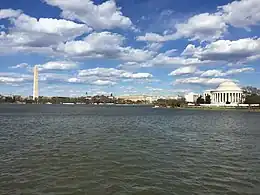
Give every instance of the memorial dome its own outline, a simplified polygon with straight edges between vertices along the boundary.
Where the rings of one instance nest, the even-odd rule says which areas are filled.
[[[231,81],[228,81],[221,83],[216,90],[217,91],[242,91],[240,87],[235,83]]]

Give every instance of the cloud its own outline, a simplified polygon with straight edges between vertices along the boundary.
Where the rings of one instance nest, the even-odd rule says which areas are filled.
[[[177,30],[175,34],[176,37],[181,38],[189,38],[192,40],[203,40],[210,41],[215,40],[220,38],[227,29],[227,26],[220,15],[205,13],[197,15],[196,15],[188,19],[189,20],[185,23],[180,23],[175,26]]]
[[[160,50],[163,46],[163,44],[161,43],[148,43],[145,48],[149,50],[156,51]]]
[[[43,50],[45,51],[50,50],[51,52],[52,47],[56,47],[60,42],[65,41],[71,40],[83,34],[92,30],[91,28],[84,24],[80,24],[70,21],[62,19],[44,18],[38,18],[31,17],[25,14],[21,14],[14,17],[10,17],[8,18],[11,24],[7,32],[4,31],[0,32],[0,50],[6,53],[7,47],[9,52],[12,51],[25,51],[27,50],[35,52]]]
[[[0,83],[7,83],[5,84],[12,83],[20,83],[25,81],[25,79],[24,78],[20,78],[8,77],[0,77]]]
[[[203,60],[203,61],[199,59],[194,57],[195,58],[190,58],[178,57],[180,56],[174,57],[168,56],[168,55],[164,53],[160,53],[151,60],[146,62],[146,67],[158,66],[173,65],[189,65],[187,66],[193,65],[195,65],[208,64],[212,62],[208,60]]]
[[[235,27],[248,27],[256,25],[260,25],[260,5],[259,0],[243,0],[239,1],[233,1],[233,2],[226,5],[222,6],[219,7],[219,11],[223,14],[224,20],[231,25]]]
[[[191,74],[195,73],[197,69],[195,66],[188,66],[184,67],[181,67],[171,72],[169,75],[170,76],[184,75]]]
[[[137,69],[143,66],[143,64],[142,63],[129,61],[130,62],[126,62],[121,64],[116,67],[120,69],[130,70]]]
[[[135,39],[138,41],[156,42],[163,42],[171,40],[175,40],[176,38],[174,36],[164,35],[160,35],[156,33],[147,33],[143,36],[139,36]]]
[[[193,45],[188,45],[186,49],[184,50],[183,55],[191,55],[194,57],[196,57],[201,60],[223,61],[230,62],[243,62],[249,60],[256,59],[259,57],[260,51],[260,38],[244,38],[246,39],[241,39],[232,41],[228,40],[220,40],[213,42],[209,44],[204,47],[196,47]]]
[[[108,58],[125,60],[126,61],[130,60],[135,61],[143,61],[147,60],[153,56],[154,52],[146,50],[136,49],[129,47],[123,47],[123,43],[125,39],[122,35],[105,31],[99,33],[95,32],[86,36],[83,40],[73,41],[69,41],[63,44],[63,43],[58,46],[57,51],[73,57],[92,58],[104,58],[104,57]]]
[[[188,44],[184,50],[181,55],[184,56],[191,56],[197,51],[197,47],[196,49],[195,45],[189,44],[189,46]]]
[[[62,19],[45,18],[41,18],[37,19],[29,16],[25,14],[22,14],[16,18],[11,20],[14,25],[16,30],[27,32],[42,33],[58,35],[68,37],[74,37],[83,34],[84,32],[88,32],[92,30],[90,28],[84,24],[80,24],[70,21]]]
[[[139,36],[136,38],[138,41],[157,42],[162,42],[184,38],[188,38],[192,41],[196,40],[205,41],[213,41],[222,38],[224,34],[228,31],[229,26],[246,28],[248,29],[252,26],[260,25],[260,5],[259,0],[241,0],[239,1],[234,1],[226,5],[218,7],[215,13],[203,13],[195,15],[191,17],[186,21],[182,23],[177,23],[175,26],[175,32],[171,34],[162,35],[155,33],[148,32],[143,36]]]
[[[97,80],[93,82],[90,84],[101,86],[114,85],[117,83],[112,81],[106,80]]]
[[[208,70],[202,73],[201,76],[204,77],[219,77],[232,75],[241,73],[246,72],[250,72],[254,71],[254,68],[248,67],[244,67],[246,68],[235,69],[231,69],[225,72],[222,70],[218,70],[214,69],[212,70]]]
[[[194,77],[189,77],[191,78],[186,78],[176,79],[175,83],[173,84],[190,84],[207,85],[217,85],[226,81],[230,81],[230,79],[220,78],[210,78]]]
[[[12,84],[23,83],[28,82],[32,80],[32,75],[23,74],[19,73],[7,72],[0,72],[0,83],[8,84]]]
[[[196,57],[192,57],[174,56],[170,56],[177,50],[170,50],[163,53],[159,53],[149,60],[142,62],[136,62],[130,61],[119,65],[118,68],[130,70],[129,69],[147,68],[152,67],[166,67],[185,66],[189,66],[206,65],[214,63],[213,61],[207,60],[201,60]]]
[[[95,5],[93,1],[89,0],[43,0],[50,5],[59,7],[62,11],[61,16],[66,19],[75,20],[82,22],[96,29],[103,29],[124,28],[128,28],[132,27],[132,23],[129,17],[123,16],[121,9],[116,6],[116,2],[114,0],[110,0],[106,1],[99,5]]]
[[[59,83],[57,82],[62,83],[63,83],[67,82],[70,76],[69,74],[65,74],[53,73],[39,73],[39,81],[44,82]]]
[[[48,62],[44,64],[37,65],[39,69],[39,71],[50,70],[69,70],[78,68],[78,64],[74,62],[68,61],[52,61]]]
[[[4,19],[9,18],[17,17],[23,12],[20,10],[6,9],[1,9],[0,12],[0,19]]]
[[[136,81],[145,81],[150,79],[153,78],[153,75],[149,73],[136,73],[117,69],[113,68],[94,68],[92,69],[80,70],[77,76],[72,78],[69,78],[67,81],[70,83],[78,83],[94,85],[114,85],[118,83],[119,82],[127,80],[131,80],[131,82]]]
[[[80,70],[79,73],[79,77],[87,77],[91,76],[102,77],[102,78],[106,77],[123,78],[140,79],[152,78],[153,76],[152,74],[148,73],[136,73],[125,71],[126,70],[121,70],[113,68],[93,68],[95,69]]]
[[[176,32],[172,34],[161,35],[154,33],[148,33],[144,35],[146,36],[141,36],[137,37],[138,42],[139,41],[161,42],[183,38],[190,38],[190,40],[197,40],[210,41],[218,39],[227,31],[227,26],[225,22],[223,20],[221,15],[205,13],[197,15],[196,15],[188,19],[188,21],[184,23],[179,23],[175,25]]]
[[[201,76],[204,77],[218,77],[223,76],[224,72],[223,74],[222,70],[217,70],[213,69],[215,70],[208,70],[202,73]]]
[[[25,63],[21,63],[14,66],[9,67],[12,69],[24,68],[28,68],[29,66],[29,64]]]
[[[164,90],[161,88],[156,88],[148,86],[145,88],[148,89],[150,91],[155,92],[159,92]]]
[[[100,79],[96,80],[92,80],[92,81],[87,78],[69,78],[67,81],[70,83],[83,83],[91,85],[104,86],[111,85],[115,85],[118,84],[114,81],[108,80],[102,80]]]

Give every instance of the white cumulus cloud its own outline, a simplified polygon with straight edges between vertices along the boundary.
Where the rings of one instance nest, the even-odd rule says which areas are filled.
[[[218,7],[215,13],[203,13],[192,16],[188,20],[181,23],[177,23],[175,26],[175,32],[171,34],[159,34],[150,32],[136,38],[138,41],[163,42],[183,38],[187,38],[193,41],[195,40],[206,41],[213,41],[222,38],[224,34],[228,31],[228,27],[231,26],[239,28],[243,28],[250,29],[250,27],[260,25],[260,4],[259,0],[241,0],[239,1],[234,1],[230,3],[223,6]]]
[[[88,57],[97,58],[102,58],[107,57],[105,58],[119,59],[127,61],[129,60],[136,61],[143,61],[147,60],[153,56],[154,52],[146,50],[137,49],[129,47],[123,47],[123,43],[125,39],[122,35],[105,31],[99,33],[95,32],[91,33],[82,40],[75,41],[69,41],[65,43],[60,44],[57,49],[58,51],[67,55],[77,57],[81,57],[90,58]]]
[[[203,14],[196,15],[192,17],[185,23],[176,24],[175,28],[176,27],[177,31],[175,35],[175,36],[180,38],[184,37],[185,38],[189,38],[192,40],[209,40],[209,41],[218,39],[218,38],[222,37],[223,33],[227,31],[227,26],[225,22],[223,20],[221,15],[211,14],[207,13],[203,13]]]
[[[39,69],[39,71],[48,70],[67,70],[76,69],[78,66],[78,64],[74,62],[68,61],[51,61],[49,62],[48,62],[44,64],[37,65]]]
[[[6,9],[0,9],[0,19],[10,18],[17,17],[22,13],[21,10]]]
[[[253,72],[254,70],[254,68],[248,67],[243,67],[245,68],[231,69],[226,71],[213,69],[211,70],[204,71],[201,75],[203,77],[219,77],[232,75],[241,73],[246,72]]]
[[[9,67],[13,69],[24,68],[28,68],[29,67],[28,63],[21,63],[14,66]]]
[[[198,58],[202,60],[222,61],[231,62],[242,62],[248,60],[252,60],[253,58],[257,59],[260,53],[260,38],[244,38],[246,39],[241,39],[232,41],[228,40],[219,40],[208,44],[204,47],[197,47],[190,45],[188,45],[183,54],[186,55],[191,55]]]
[[[226,5],[219,7],[221,13],[223,13],[224,20],[231,25],[235,27],[248,27],[258,25],[260,25],[260,1],[258,0],[243,0],[239,1],[234,1]]]
[[[125,28],[130,28],[132,25],[131,19],[123,15],[120,8],[118,8],[114,0],[110,0],[106,1],[99,5],[95,5],[93,1],[89,0],[43,0],[50,5],[59,7],[62,11],[61,16],[67,19],[80,21],[96,29],[102,29]]]
[[[223,34],[227,31],[227,27],[228,27],[224,21],[221,15],[205,13],[197,15],[196,15],[188,19],[189,20],[183,23],[179,23],[175,25],[176,32],[172,34],[160,35],[161,34],[151,33],[147,33],[143,36],[136,37],[139,42],[140,41],[162,42],[184,38],[188,38],[192,40],[199,40],[210,41],[218,39],[223,36]]]
[[[189,77],[191,78],[186,78],[176,79],[175,83],[173,84],[190,84],[207,85],[217,85],[226,81],[230,81],[230,79],[220,78],[210,78],[194,77]]]
[[[198,69],[194,66],[188,66],[184,67],[181,67],[173,71],[168,75],[170,76],[174,76],[181,75],[192,74],[196,72],[197,70]]]
[[[101,78],[108,77],[124,78],[139,79],[152,78],[153,76],[152,74],[148,73],[135,73],[123,70],[121,70],[113,68],[99,68],[99,67],[97,68],[84,70],[80,70],[79,73],[79,77],[85,77],[92,76],[103,77]]]
[[[95,81],[94,81],[90,84],[101,86],[111,85],[115,85],[117,83],[112,81],[106,80],[97,80]]]
[[[8,18],[10,22],[9,28],[7,32],[5,31],[0,32],[0,48],[3,52],[10,51],[25,51],[27,50],[35,52],[42,50],[52,50],[52,47],[56,47],[60,42],[65,41],[71,40],[83,34],[92,30],[91,28],[84,24],[80,24],[70,21],[62,19],[44,18],[38,18],[31,17],[22,13],[11,18],[10,13]]]

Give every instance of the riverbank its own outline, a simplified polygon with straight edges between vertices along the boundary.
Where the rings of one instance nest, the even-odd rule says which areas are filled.
[[[260,112],[260,108],[246,108],[230,107],[181,107],[176,109],[195,110],[205,110],[220,111],[236,111],[251,112]]]

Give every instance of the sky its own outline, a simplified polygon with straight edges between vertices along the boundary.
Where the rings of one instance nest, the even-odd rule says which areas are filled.
[[[260,88],[260,0],[218,0],[212,1],[204,0],[80,0],[2,0],[0,3],[0,94],[17,94],[25,96],[32,95],[33,83],[33,67],[37,65],[39,70],[39,95],[44,96],[79,96],[100,94],[127,95],[135,94],[160,95],[172,96],[191,92],[200,93],[207,89],[215,89],[220,83],[232,80],[242,87],[248,85]]]

